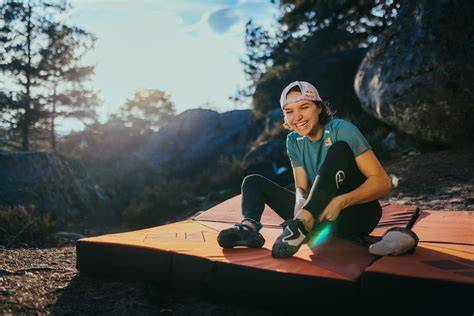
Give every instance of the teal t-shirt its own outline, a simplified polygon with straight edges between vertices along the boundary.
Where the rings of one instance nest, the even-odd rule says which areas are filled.
[[[304,136],[300,136],[297,132],[293,131],[287,135],[287,151],[292,167],[303,167],[307,174],[311,187],[327,154],[329,148],[335,141],[343,141],[347,143],[356,157],[367,150],[371,147],[363,135],[355,125],[342,119],[337,118],[333,118],[324,126],[322,137],[317,141],[313,142]]]

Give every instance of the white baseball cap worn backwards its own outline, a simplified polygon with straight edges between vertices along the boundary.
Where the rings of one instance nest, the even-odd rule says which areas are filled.
[[[281,94],[280,101],[281,109],[283,110],[286,104],[295,103],[301,100],[319,101],[322,102],[322,100],[316,88],[311,84],[307,82],[303,81],[294,81],[285,87]],[[287,99],[287,95],[292,88],[298,86],[301,92],[299,96]]]

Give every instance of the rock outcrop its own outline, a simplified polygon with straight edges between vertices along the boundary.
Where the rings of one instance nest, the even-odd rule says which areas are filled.
[[[172,121],[155,133],[146,144],[137,152],[136,157],[145,161],[149,166],[170,172],[190,172],[197,174],[204,169],[213,170],[217,167],[217,163],[220,158],[228,158],[235,157],[241,159],[248,150],[248,144],[256,138],[264,128],[256,122],[251,110],[237,110],[226,112],[221,114],[212,110],[198,109],[188,110],[173,118]]]
[[[36,211],[42,214],[50,213],[54,214],[59,223],[83,218],[99,211],[108,202],[108,198],[87,174],[81,164],[76,161],[65,158],[59,155],[44,153],[11,153],[1,152],[0,157],[0,206],[27,206],[34,205]]]
[[[468,141],[474,134],[474,54],[474,20],[471,15],[474,10],[474,1],[442,1],[414,0],[404,2],[396,20],[382,35],[380,39],[369,51],[361,64],[355,80],[355,88],[364,109],[374,116],[403,132],[429,142],[446,145]]]

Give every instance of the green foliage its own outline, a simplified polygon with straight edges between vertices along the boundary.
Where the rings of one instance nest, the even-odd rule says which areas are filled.
[[[93,35],[78,28],[59,24],[52,24],[47,28],[48,42],[47,47],[40,51],[41,59],[39,65],[42,76],[44,80],[44,85],[49,91],[45,97],[47,103],[45,107],[42,121],[44,125],[45,129],[49,130],[49,140],[52,150],[56,152],[56,118],[60,117],[69,119],[73,118],[85,122],[94,122],[97,116],[95,109],[99,104],[98,96],[91,88],[87,87],[87,82],[94,73],[94,66],[80,66],[81,60],[87,52],[93,49],[96,39]]]
[[[66,156],[80,160],[93,179],[107,194],[111,199],[110,209],[117,218],[121,220],[125,209],[130,205],[131,201],[141,195],[145,187],[153,185],[160,177],[156,171],[130,157],[141,146],[148,140],[152,132],[151,130],[144,132],[139,129],[125,126],[124,122],[116,117],[103,124],[96,123],[87,127],[82,131],[73,133],[59,140],[58,145],[59,151]]]
[[[215,184],[211,173],[209,170],[203,170],[197,175],[195,179],[193,179],[193,190],[195,195],[206,195],[215,188]]]
[[[367,134],[367,139],[377,157],[381,160],[386,160],[391,159],[391,153],[387,150],[384,147],[382,142],[387,136],[391,129],[387,127],[383,126],[378,126],[380,127],[375,128],[372,132]]]
[[[247,25],[246,34],[247,54],[242,60],[247,77],[251,82],[249,87],[240,91],[234,100],[239,100],[249,96],[253,97],[253,107],[256,112],[266,113],[278,106],[279,92],[289,82],[296,80],[304,80],[316,83],[319,89],[323,83],[323,98],[328,99],[338,109],[340,114],[345,114],[347,106],[355,108],[355,112],[361,113],[353,88],[353,78],[358,65],[362,57],[358,49],[366,47],[376,39],[378,34],[394,21],[399,5],[399,1],[393,0],[351,1],[304,0],[300,1],[284,0],[279,2],[281,14],[278,24],[273,27],[276,31],[272,32],[256,25],[250,20]],[[345,52],[353,52],[345,56]]]
[[[192,183],[176,178],[161,179],[159,184],[150,187],[146,187],[141,195],[134,199],[128,208],[124,211],[124,219],[127,224],[133,228],[138,228],[155,226],[163,223],[169,220],[175,220],[182,217],[190,209],[197,206],[197,200],[193,190],[194,186]]]
[[[82,119],[94,116],[93,107],[98,104],[94,93],[81,87],[81,82],[93,73],[93,67],[79,67],[78,63],[81,58],[92,46],[95,39],[92,35],[77,27],[67,26],[65,16],[70,8],[67,0],[40,1],[3,1],[0,6],[0,19],[1,23],[0,34],[0,80],[6,83],[6,91],[0,95],[0,124],[13,131],[8,143],[17,148],[19,143],[23,151],[30,150],[30,140],[35,136],[32,131],[39,128],[50,130],[51,142],[54,148],[54,117],[65,116]]]
[[[174,104],[171,100],[169,95],[162,91],[157,89],[140,89],[136,90],[132,99],[127,99],[125,104],[120,111],[120,117],[126,124],[128,126],[145,130],[149,129],[156,130],[167,122],[176,113]]]
[[[218,183],[223,187],[234,189],[240,188],[242,181],[245,176],[245,172],[248,166],[248,164],[243,160],[239,159],[235,157],[231,157],[230,159],[222,158],[218,160],[219,172],[219,178]]]
[[[244,72],[247,78],[252,83],[248,86],[238,91],[237,94],[229,98],[236,102],[244,102],[245,99],[253,95],[255,91],[255,86],[262,76],[268,71],[272,69],[273,65],[284,64],[285,62],[281,60],[285,54],[281,52],[279,48],[284,46],[278,43],[289,37],[289,33],[280,23],[277,28],[273,33],[256,24],[250,19],[246,25],[245,35],[246,53],[244,57],[240,60],[244,67]],[[257,112],[262,112],[259,108],[254,106],[254,108]]]
[[[144,226],[161,224],[166,219],[191,209],[193,197],[183,199],[178,193],[183,190],[185,195],[191,194],[195,197],[198,193],[188,180],[168,179],[160,172],[135,159],[131,155],[149,139],[153,132],[150,128],[145,130],[137,126],[127,126],[124,120],[115,116],[103,124],[96,124],[89,126],[83,131],[74,133],[61,139],[58,145],[59,150],[65,155],[81,160],[94,181],[106,192],[111,199],[111,208],[120,221],[135,228]],[[208,176],[202,175],[197,177],[201,183],[198,187],[202,192],[209,181]]]
[[[395,16],[399,7],[399,1],[393,0],[375,0],[363,1],[345,0],[339,1],[317,0],[305,0],[301,1],[287,0],[280,0],[280,7],[283,13],[279,21],[286,25],[291,33],[301,32],[330,27],[343,29],[347,29],[356,36],[360,34],[365,37],[364,41],[368,41],[370,35],[376,35],[392,22]]]
[[[272,66],[255,84],[255,92],[253,93],[252,104],[254,110],[259,116],[263,116],[267,113],[276,108],[279,107],[279,100],[281,91],[287,83],[297,78],[289,74],[290,70],[288,68],[280,66]],[[307,82],[311,80],[305,78]]]
[[[255,147],[269,141],[280,139],[286,139],[286,137],[290,131],[284,128],[283,124],[279,122],[275,122],[272,128],[268,130],[264,130],[258,137],[249,147]]]
[[[5,207],[0,210],[0,244],[8,247],[18,245],[23,243],[38,244],[48,240],[51,236],[51,234],[56,227],[56,222],[51,215],[38,215],[34,206],[18,206],[14,207]]]
[[[188,217],[197,211],[201,205],[215,201],[221,201],[228,192],[238,192],[247,167],[245,162],[234,157],[230,159],[219,159],[219,169],[214,173],[209,170],[202,170],[193,175],[180,176],[176,175],[168,176],[141,167],[120,177],[115,176],[116,188],[121,200],[122,205],[128,205],[123,211],[122,217],[125,224],[133,228],[142,228],[162,224],[166,222],[181,220]]]

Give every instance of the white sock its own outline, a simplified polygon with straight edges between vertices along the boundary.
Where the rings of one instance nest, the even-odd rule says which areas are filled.
[[[414,236],[407,232],[402,230],[391,230],[386,233],[379,242],[372,244],[369,248],[369,252],[373,255],[381,256],[390,255],[399,255],[411,250],[415,248],[417,244],[417,241]]]
[[[242,223],[243,224],[244,224],[250,227],[254,230],[256,230],[256,226],[255,223],[254,223],[251,221],[247,220],[243,220]],[[246,227],[243,228],[246,229]]]

